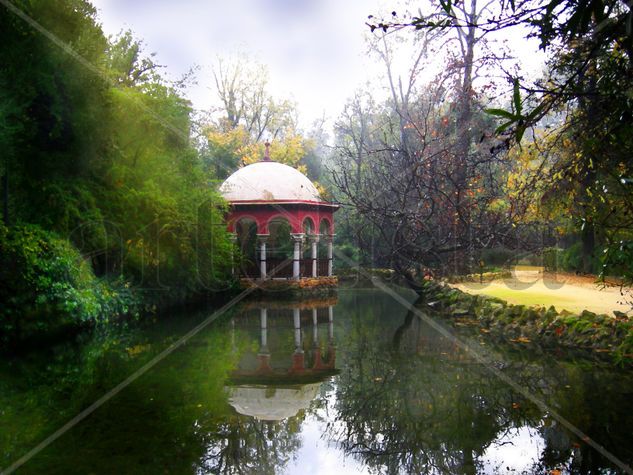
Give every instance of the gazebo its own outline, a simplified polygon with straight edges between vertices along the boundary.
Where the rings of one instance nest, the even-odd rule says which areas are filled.
[[[280,278],[297,280],[304,278],[331,277],[333,260],[332,245],[334,234],[333,214],[340,206],[323,200],[313,183],[297,169],[271,160],[269,152],[270,144],[266,143],[265,156],[261,161],[242,167],[226,179],[220,187],[220,192],[230,204],[228,219],[228,230],[234,237],[246,259],[238,268],[240,277],[260,279]],[[319,258],[319,241],[326,243],[326,259]],[[309,247],[310,255],[304,256],[306,243]],[[267,244],[271,247],[267,256]]]

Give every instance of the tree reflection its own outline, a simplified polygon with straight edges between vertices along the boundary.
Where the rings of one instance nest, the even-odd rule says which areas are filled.
[[[388,473],[507,473],[502,458],[492,456],[501,444],[511,443],[517,431],[526,430],[543,445],[524,469],[529,473],[545,473],[556,468],[572,473],[605,473],[612,464],[547,414],[521,397],[451,341],[442,338],[416,316],[394,306],[390,297],[378,293],[356,291],[343,295],[336,307],[336,326],[327,311],[315,312],[309,308],[262,312],[259,307],[244,311],[232,321],[218,322],[188,342],[25,465],[19,473],[277,473],[289,467],[302,443],[301,427],[307,420],[324,430],[323,437],[373,471]],[[200,320],[177,319],[153,327],[98,335],[27,358],[0,364],[0,453],[5,467],[163,350]],[[486,340],[495,367],[537,396],[626,463],[633,461],[630,430],[633,425],[633,412],[629,410],[633,375],[564,353],[552,355]],[[264,412],[276,389],[317,386],[334,368],[334,361],[341,372],[325,387],[332,390],[311,393],[287,411]],[[247,409],[258,418],[237,412],[251,399],[235,400],[234,387],[262,390],[265,404]],[[465,334],[473,344],[479,344],[474,332]],[[262,314],[270,318],[263,326]]]
[[[410,312],[400,318],[386,318],[380,306],[365,306],[362,315],[355,315],[340,344],[341,352],[348,359],[336,385],[337,424],[330,424],[326,436],[347,453],[376,471],[387,473],[478,473],[486,470],[484,463],[486,450],[493,450],[511,432],[524,426],[539,430],[546,446],[531,469],[539,471],[566,467],[586,474],[610,465],[582,441],[577,440],[535,406],[518,395],[460,347],[439,335]],[[551,404],[583,430],[614,445],[619,457],[631,459],[624,432],[612,427],[610,436],[592,423],[605,417],[585,391],[593,385],[591,374],[578,369],[577,365],[545,364],[525,355],[501,354],[502,347],[492,349],[493,359],[498,367],[531,392]]]
[[[303,416],[278,422],[267,422],[236,414],[228,403],[225,382],[241,357],[253,343],[249,335],[238,332],[231,342],[229,325],[225,321],[198,335],[116,396],[22,467],[20,473],[148,473],[274,473],[286,465],[300,444],[299,433]],[[82,346],[66,345],[55,351],[67,355],[44,365],[39,358],[35,367],[26,365],[19,371],[36,375],[51,374],[41,386],[24,387],[2,394],[3,408],[0,419],[13,425],[3,424],[2,453],[5,457],[2,466],[6,466],[174,341],[174,327],[164,326],[152,332],[132,332],[98,337]],[[17,412],[25,403],[39,410]]]
[[[264,421],[245,416],[236,416],[215,427],[213,432],[209,432],[208,428],[204,428],[201,435],[208,438],[207,445],[207,451],[200,463],[200,472],[205,473],[220,473],[224,474],[241,473],[276,473],[288,464],[291,456],[300,446],[300,425],[303,420],[302,416],[281,421]]]

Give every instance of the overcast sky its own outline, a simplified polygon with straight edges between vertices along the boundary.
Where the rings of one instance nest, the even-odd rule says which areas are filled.
[[[346,100],[354,91],[380,72],[379,66],[367,56],[367,48],[364,38],[369,32],[365,24],[368,15],[391,10],[397,2],[385,0],[184,0],[177,2],[166,0],[91,0],[99,12],[99,17],[106,34],[115,34],[124,29],[131,29],[137,38],[145,41],[147,52],[156,52],[156,62],[165,65],[170,78],[178,78],[195,65],[201,68],[197,75],[198,85],[191,88],[188,94],[196,109],[207,109],[217,100],[212,89],[211,67],[219,54],[226,57],[241,51],[248,53],[270,69],[270,90],[276,97],[293,98],[298,104],[301,124],[305,127],[324,113],[330,120],[338,116]],[[516,36],[517,48],[526,48],[526,43]],[[529,52],[521,55],[533,61],[535,57]]]

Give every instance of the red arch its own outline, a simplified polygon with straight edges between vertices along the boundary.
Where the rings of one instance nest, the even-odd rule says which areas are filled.
[[[276,217],[281,216],[289,221],[291,228],[291,232],[299,234],[304,232],[303,227],[304,222],[308,217],[316,227],[317,222],[320,227],[314,229],[320,229],[322,222],[327,221],[330,235],[333,233],[333,214],[336,208],[328,206],[307,206],[299,204],[285,205],[263,204],[244,207],[232,207],[227,220],[228,232],[235,232],[235,225],[240,219],[245,218],[253,220],[257,223],[257,234],[269,234],[268,223]]]
[[[324,222],[327,226],[327,230],[326,234],[332,235],[333,233],[333,221],[331,218],[331,214],[330,217],[326,216],[322,216],[319,222],[319,233],[321,233],[321,229]]]
[[[307,228],[311,230],[310,234],[318,234],[318,229],[317,231],[315,221],[312,216],[308,215],[305,215],[302,221],[302,230],[305,234],[306,232],[306,224],[308,224]]]

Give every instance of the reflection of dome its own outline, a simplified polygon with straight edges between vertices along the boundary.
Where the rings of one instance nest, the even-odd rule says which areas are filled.
[[[235,408],[238,413],[263,420],[278,421],[295,416],[300,410],[308,408],[311,402],[318,394],[320,383],[314,383],[300,386],[274,387],[261,385],[255,386],[235,386],[229,387],[229,403]]]
[[[274,201],[297,201],[322,202],[317,189],[307,177],[297,170],[287,165],[271,161],[261,161],[241,168],[228,177],[220,187],[220,192],[227,201],[231,202]]]

